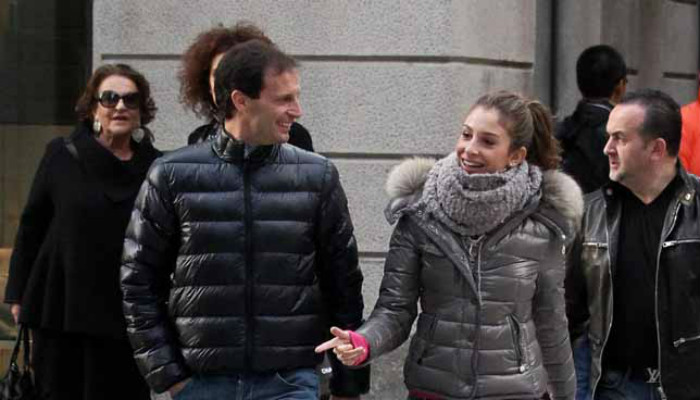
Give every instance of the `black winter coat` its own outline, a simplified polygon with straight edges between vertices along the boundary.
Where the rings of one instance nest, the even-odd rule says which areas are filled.
[[[290,128],[288,144],[295,146],[307,151],[314,152],[314,150],[311,136],[307,129],[299,123],[293,122]],[[187,144],[191,145],[209,141],[216,137],[219,125],[215,122],[213,122],[200,126],[188,135]]]
[[[243,145],[222,133],[211,142],[185,148],[165,156],[155,163],[141,189],[126,236],[121,277],[128,331],[138,364],[154,391],[161,392],[192,374],[224,374],[248,371],[265,372],[316,366],[323,356],[314,353],[314,347],[325,340],[331,325],[355,329],[362,321],[362,274],[358,267],[357,250],[345,195],[336,168],[327,158],[286,145],[259,146],[245,159]],[[331,389],[335,395],[357,395],[367,390],[368,370],[350,372],[336,364]],[[360,385],[353,387],[346,378],[360,377]]]
[[[21,322],[33,327],[72,332],[107,335],[124,338],[125,330],[118,279],[124,234],[138,190],[151,163],[160,153],[145,139],[140,143],[132,142],[135,154],[129,163],[122,162],[95,140],[89,128],[81,124],[71,136],[79,157],[79,161],[69,153],[63,138],[54,139],[48,145],[35,176],[32,188],[22,215],[11,260],[5,303],[22,303]]]
[[[679,173],[684,183],[676,192],[665,216],[657,260],[655,286],[655,318],[657,328],[660,380],[664,393],[672,400],[700,399],[700,270],[700,179],[683,171],[679,164]],[[585,335],[589,339],[592,358],[590,380],[591,389],[594,393],[601,376],[603,352],[614,320],[612,282],[618,252],[626,250],[618,248],[621,213],[621,202],[613,184],[587,196],[581,232],[573,247],[566,282],[567,311],[572,340],[577,340]]]
[[[589,193],[599,188],[609,181],[609,165],[608,158],[603,152],[607,140],[606,129],[609,114],[613,107],[608,101],[595,102],[586,100],[582,100],[578,105],[574,113],[557,126],[556,137],[560,142],[563,150],[562,159],[562,170],[573,177],[580,186],[584,193]]]

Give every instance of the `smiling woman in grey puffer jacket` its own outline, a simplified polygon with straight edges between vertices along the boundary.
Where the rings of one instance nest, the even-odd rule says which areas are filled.
[[[500,92],[479,98],[466,118],[455,152],[436,162],[415,158],[399,165],[390,175],[386,188],[392,200],[386,212],[390,222],[399,221],[392,236],[379,298],[371,316],[356,332],[332,329],[335,338],[318,347],[317,352],[333,348],[339,359],[350,366],[364,363],[396,348],[408,338],[420,300],[421,311],[404,369],[405,381],[411,399],[533,399],[548,395],[557,399],[573,399],[575,390],[574,369],[568,335],[563,292],[565,253],[580,219],[583,204],[580,190],[571,178],[556,170],[559,160],[549,112],[542,104],[508,92]]]

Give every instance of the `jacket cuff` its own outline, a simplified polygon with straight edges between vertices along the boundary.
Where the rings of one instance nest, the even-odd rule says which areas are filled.
[[[153,391],[159,394],[164,393],[174,385],[190,377],[190,375],[177,364],[171,363],[172,364],[167,364],[152,372],[146,375],[146,380]]]
[[[360,365],[366,361],[369,357],[369,350],[370,352],[369,344],[365,337],[353,331],[348,331],[350,336],[350,340],[354,348],[359,348],[359,347],[363,348],[363,353],[353,365],[356,366]]]

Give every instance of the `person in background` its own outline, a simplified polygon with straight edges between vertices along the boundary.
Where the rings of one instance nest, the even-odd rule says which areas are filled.
[[[700,175],[700,97],[695,101],[685,105],[681,108],[682,120],[682,130],[681,143],[679,157],[683,165],[689,173]]]
[[[557,127],[556,135],[562,147],[562,169],[578,182],[584,193],[593,192],[609,181],[609,171],[608,160],[603,151],[607,139],[605,127],[611,110],[625,93],[627,84],[627,70],[625,62],[621,54],[611,46],[601,44],[587,48],[579,56],[576,66],[577,85],[582,96],[573,114],[565,118]],[[590,365],[585,364],[590,358],[590,345],[586,336],[571,335],[579,339],[571,345],[576,360],[577,390],[576,400],[590,400],[589,375]]]
[[[591,355],[585,364],[590,366],[590,387],[594,399],[687,400],[700,398],[700,247],[700,180],[683,169],[677,158],[681,137],[681,115],[677,103],[665,93],[653,89],[629,93],[614,107],[607,124],[608,139],[605,149],[610,165],[610,183],[587,196],[581,230],[572,248],[566,282],[567,312],[573,341],[583,337],[590,339]]]
[[[556,135],[562,146],[562,169],[577,181],[584,193],[592,192],[608,182],[608,161],[603,151],[606,140],[605,128],[610,111],[625,93],[627,81],[627,71],[625,62],[621,54],[609,45],[597,45],[585,49],[578,58],[576,66],[576,74],[578,87],[583,97],[579,102],[573,114],[567,117],[557,126]]]
[[[347,330],[360,326],[363,317],[362,278],[347,200],[336,168],[327,158],[286,144],[292,123],[301,116],[299,75],[293,59],[265,41],[250,40],[233,47],[222,58],[215,74],[215,92],[221,121],[214,139],[204,144],[186,147],[166,155],[155,162],[140,192],[125,239],[121,281],[128,326],[136,360],[151,387],[158,393],[167,391],[178,400],[239,398],[318,400],[319,381],[315,368],[323,358],[314,353],[314,346],[327,335],[329,327],[338,323]],[[335,399],[356,398],[369,390],[369,369],[350,370],[331,357],[335,364],[330,388]]]
[[[272,41],[257,27],[249,23],[239,23],[229,28],[217,27],[201,33],[184,53],[182,59],[182,65],[178,76],[181,84],[180,91],[181,102],[188,107],[197,115],[209,121],[196,129],[188,135],[187,143],[190,145],[210,140],[216,136],[218,124],[217,115],[217,108],[214,92],[214,73],[224,53],[236,45],[255,38],[273,46]],[[314,152],[312,140],[308,130],[295,121],[290,129],[288,143],[308,151]]]
[[[5,302],[9,303],[16,322],[30,326],[33,335],[32,360],[37,385],[41,399],[91,400],[98,399],[150,399],[149,389],[136,367],[127,337],[118,280],[124,233],[140,186],[151,164],[161,153],[152,146],[152,134],[145,126],[154,119],[156,108],[144,75],[125,64],[107,64],[95,70],[77,104],[78,126],[68,139],[58,138],[49,143],[36,173],[28,200],[22,215],[11,260]]]
[[[331,328],[336,337],[316,347],[319,353],[332,348],[345,365],[362,365],[398,347],[408,338],[420,304],[420,314],[404,367],[404,376],[410,399],[539,399],[547,393],[554,399],[574,399],[575,374],[568,334],[563,288],[566,246],[572,241],[583,207],[581,192],[573,179],[558,171],[559,159],[550,112],[540,103],[510,92],[498,92],[480,97],[470,110],[462,126],[454,152],[436,163],[418,159],[405,162],[391,173],[387,183],[387,191],[392,198],[387,213],[391,223],[397,221],[391,240],[378,300],[369,319],[355,331]]]

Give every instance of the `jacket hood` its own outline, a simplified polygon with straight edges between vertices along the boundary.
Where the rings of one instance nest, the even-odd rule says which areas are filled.
[[[385,211],[385,215],[390,224],[396,222],[402,213],[418,202],[422,196],[423,188],[429,172],[437,160],[428,158],[415,157],[402,162],[390,171],[385,187],[386,192],[391,199]],[[571,228],[578,230],[583,213],[584,205],[583,196],[580,188],[573,178],[558,170],[543,171],[542,196],[542,201],[552,206],[558,213],[562,215]]]

